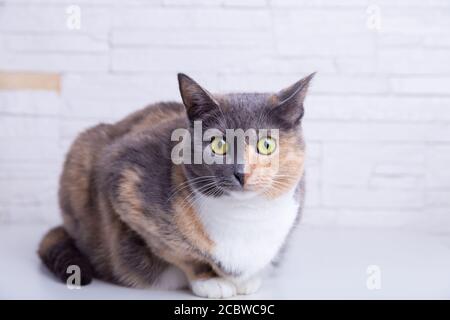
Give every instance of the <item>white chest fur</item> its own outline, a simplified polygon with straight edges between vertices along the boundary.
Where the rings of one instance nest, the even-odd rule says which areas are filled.
[[[275,199],[267,199],[261,196],[257,196],[250,199],[238,199],[228,196],[218,198],[204,197],[198,202],[197,210],[206,232],[214,242],[213,257],[228,271],[235,272],[244,277],[252,276],[268,265],[278,252],[294,222],[298,209],[298,204],[294,198],[294,189],[284,195]]]

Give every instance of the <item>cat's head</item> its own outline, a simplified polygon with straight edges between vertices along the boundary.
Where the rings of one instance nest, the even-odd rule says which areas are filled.
[[[303,104],[309,84],[314,74],[309,75],[287,88],[276,93],[256,93],[212,94],[186,75],[178,74],[180,91],[190,124],[190,134],[193,138],[191,142],[192,150],[210,158],[184,165],[187,178],[191,182],[191,186],[199,192],[209,196],[231,195],[236,198],[248,198],[258,195],[274,198],[294,188],[303,174],[304,166],[304,144],[301,127],[304,110]],[[199,127],[204,137],[197,139]],[[235,132],[234,138],[230,132]]]

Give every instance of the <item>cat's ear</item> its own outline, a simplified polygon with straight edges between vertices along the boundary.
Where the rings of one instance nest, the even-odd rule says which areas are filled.
[[[183,103],[184,103],[189,119],[192,121],[199,119],[205,114],[213,109],[218,107],[218,103],[211,94],[192,79],[185,74],[179,73],[178,76],[179,88]]]
[[[285,124],[289,126],[295,126],[299,124],[302,117],[303,117],[304,111],[303,103],[306,96],[311,79],[315,76],[315,72],[300,80],[287,88],[283,89],[274,96],[275,106],[273,106],[273,111],[280,120]]]

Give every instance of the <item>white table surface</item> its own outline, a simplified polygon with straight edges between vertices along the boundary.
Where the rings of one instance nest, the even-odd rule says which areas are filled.
[[[258,293],[248,296],[240,296],[236,299],[450,299],[450,235],[435,235],[403,230],[314,228],[301,226],[296,231],[282,265],[266,280]],[[167,291],[148,289],[135,289],[122,287],[95,280],[88,286],[78,289],[69,289],[49,274],[36,255],[36,248],[41,237],[49,227],[44,225],[0,226],[0,298],[7,299],[198,299],[187,291]],[[368,290],[366,283],[368,276],[366,268],[371,265],[379,266],[381,273],[381,288],[377,290]]]

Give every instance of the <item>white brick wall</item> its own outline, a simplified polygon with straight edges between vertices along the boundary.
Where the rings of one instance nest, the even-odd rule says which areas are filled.
[[[318,71],[307,102],[305,129],[308,142],[308,195],[304,223],[318,225],[393,227],[424,229],[438,232],[450,230],[450,3],[446,0],[320,0],[134,0],[130,1],[108,0],[0,0],[0,72],[51,72],[61,74],[61,92],[21,90],[0,91],[0,223],[55,222],[58,218],[56,200],[57,180],[68,145],[80,130],[99,121],[113,121],[150,102],[171,99],[179,100],[175,73],[183,70],[214,91],[261,91],[279,89],[313,71]],[[81,30],[71,30],[66,27],[67,5],[78,4],[81,9]],[[368,25],[374,8],[380,12],[380,29],[374,29]]]

